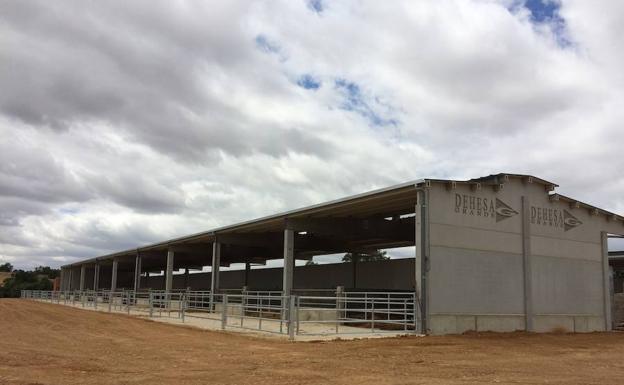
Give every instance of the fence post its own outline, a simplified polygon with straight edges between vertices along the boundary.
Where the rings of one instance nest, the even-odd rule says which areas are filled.
[[[372,301],[371,322],[371,333],[375,332],[374,331],[375,317],[375,298],[373,298]]]
[[[181,310],[180,308],[181,319],[183,323],[185,322],[185,318],[186,300],[186,293],[182,293],[182,296],[180,306]],[[188,289],[187,290],[188,292]]]
[[[336,333],[340,332],[339,331],[339,322],[341,318],[342,313],[342,309],[343,303],[342,299],[344,296],[344,286],[337,286],[336,291],[336,325],[335,323]]]
[[[149,317],[153,317],[153,294],[150,290],[149,295],[148,301],[149,311]]]
[[[299,315],[300,309],[300,301],[301,301],[300,297],[297,297],[296,300],[296,335],[299,335],[300,327],[300,321],[299,323],[300,317],[300,313]]]
[[[404,299],[404,311],[403,315],[404,331],[407,332],[407,325],[408,321],[407,312],[407,299]]]
[[[295,334],[295,302],[296,296],[291,295],[288,299],[289,303],[288,310],[288,329],[289,340],[294,340]]]
[[[226,294],[223,294],[222,309],[222,330],[225,330],[226,328],[227,320],[228,302],[228,298]]]

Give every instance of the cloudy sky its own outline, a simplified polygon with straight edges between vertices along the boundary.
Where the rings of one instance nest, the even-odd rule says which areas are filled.
[[[334,198],[423,177],[470,178],[501,172],[530,173],[560,184],[563,193],[624,215],[624,158],[621,151],[624,115],[624,2],[575,0],[425,1],[168,1],[0,0],[0,259],[23,269],[45,263],[53,266]]]

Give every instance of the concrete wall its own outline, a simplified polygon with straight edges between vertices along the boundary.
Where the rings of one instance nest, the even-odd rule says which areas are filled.
[[[414,259],[398,259],[395,260],[357,263],[357,289],[386,290],[414,290]],[[299,289],[335,289],[338,285],[353,289],[353,266],[349,263],[302,266],[296,267],[294,273],[294,288]],[[282,284],[282,268],[267,268],[263,269],[251,269],[248,279],[248,285],[251,290],[281,290]],[[220,285],[222,289],[241,289],[244,285],[244,270],[236,270],[232,271],[220,271]],[[190,287],[196,290],[210,290],[211,273],[190,274],[188,279]],[[161,275],[147,278],[142,277],[141,288],[163,289],[164,281]],[[185,278],[183,274],[176,274],[173,278],[173,289],[184,289]]]
[[[604,259],[600,233],[614,226],[604,215],[594,215],[585,209],[571,208],[569,204],[550,200],[544,186],[536,183],[526,183],[512,178],[498,191],[487,185],[478,190],[459,184],[454,188],[434,183],[430,189],[430,261],[428,294],[430,329],[433,334],[459,333],[469,330],[509,331],[527,328],[526,307],[528,307],[533,330],[539,332],[561,329],[581,332],[605,329]],[[528,233],[523,231],[522,199],[523,195],[527,201]],[[576,226],[565,226],[570,215],[583,223]],[[523,255],[523,235],[527,249],[526,260]],[[616,230],[624,231],[621,222]],[[525,283],[528,290],[525,306]]]
[[[624,291],[624,279],[621,277],[614,277],[614,293],[623,293]]]

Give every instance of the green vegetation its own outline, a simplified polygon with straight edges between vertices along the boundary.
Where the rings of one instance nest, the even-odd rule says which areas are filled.
[[[60,270],[51,268],[46,266],[40,266],[31,271],[17,270],[13,271],[13,276],[5,280],[3,285],[0,285],[0,298],[20,297],[21,293],[21,290],[52,290],[53,286],[51,279],[58,277],[60,274]],[[0,266],[6,268],[5,272],[11,272],[14,268],[9,264],[7,263]],[[5,266],[9,265],[10,269]]]
[[[377,251],[368,254],[358,253],[348,253],[343,256],[342,261],[345,262],[352,262],[354,256],[356,257],[358,262],[381,261],[390,259],[386,251],[377,250]]]
[[[3,264],[0,264],[0,272],[12,272],[13,270],[13,266],[9,263],[7,262]]]

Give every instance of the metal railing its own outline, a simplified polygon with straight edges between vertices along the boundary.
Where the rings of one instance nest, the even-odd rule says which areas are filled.
[[[416,333],[419,328],[418,311],[419,304],[414,292],[368,292],[313,290],[306,290],[304,294],[315,293],[319,295],[297,295],[285,296],[279,291],[242,291],[238,294],[216,293],[205,291],[178,290],[169,292],[156,290],[142,291],[95,291],[91,290],[75,291],[25,291],[21,293],[23,298],[81,307],[140,315],[145,314],[150,317],[175,317],[186,323],[186,317],[213,322],[215,327],[244,329],[270,333],[285,334],[292,338],[299,335],[355,334],[368,333]]]

